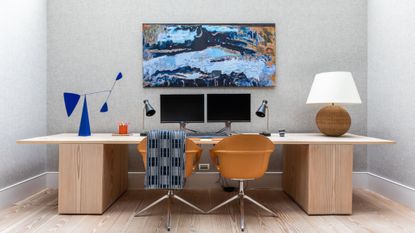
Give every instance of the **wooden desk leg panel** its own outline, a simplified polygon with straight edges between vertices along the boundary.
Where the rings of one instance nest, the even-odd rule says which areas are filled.
[[[128,156],[127,145],[80,144],[61,144],[59,147],[59,187],[58,208],[60,214],[101,214],[123,193],[127,190],[128,174]]]
[[[284,164],[283,173],[283,189],[289,195],[309,214],[352,214],[352,178],[353,156],[353,145],[322,145],[313,144],[309,145],[283,145]]]

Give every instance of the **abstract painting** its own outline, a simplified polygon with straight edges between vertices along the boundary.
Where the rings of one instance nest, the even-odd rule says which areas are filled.
[[[275,85],[276,79],[276,47],[275,24],[143,24],[143,87],[271,87]]]

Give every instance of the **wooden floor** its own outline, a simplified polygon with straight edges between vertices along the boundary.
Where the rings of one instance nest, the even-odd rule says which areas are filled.
[[[353,203],[353,215],[347,216],[308,216],[287,196],[282,191],[260,190],[247,190],[247,194],[265,204],[278,213],[278,218],[271,217],[265,212],[250,204],[246,204],[246,232],[377,232],[415,232],[415,212],[403,206],[372,192],[364,190],[354,190]],[[137,208],[142,208],[162,195],[164,192],[139,190],[126,193],[102,215],[57,215],[57,190],[46,190],[16,204],[12,207],[0,211],[0,232],[118,232],[165,232],[165,202],[149,211],[142,217],[134,217],[134,213]],[[197,214],[185,206],[176,202],[173,204],[172,232],[239,232],[239,208],[236,202],[221,209],[210,215]],[[207,210],[212,206],[219,203],[232,195],[218,190],[186,190],[177,194],[198,205],[203,209]]]

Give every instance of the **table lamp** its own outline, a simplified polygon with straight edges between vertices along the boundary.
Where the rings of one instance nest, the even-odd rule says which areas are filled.
[[[256,114],[257,116],[262,118],[266,116],[267,118],[267,129],[266,131],[261,133],[262,135],[267,136],[271,136],[270,132],[269,131],[269,112],[268,105],[267,107],[268,102],[267,100],[263,100],[260,106],[256,112]]]
[[[351,118],[348,112],[338,104],[360,104],[361,100],[351,73],[349,72],[327,72],[316,74],[307,100],[306,104],[320,104],[322,103],[331,104],[319,110],[316,116],[316,123],[321,133],[322,133],[328,136],[340,136],[344,134],[349,130],[351,123]]]
[[[140,136],[147,136],[147,133],[145,131],[145,118],[146,116],[149,117],[153,116],[156,112],[153,107],[152,107],[147,99],[143,101],[144,105],[143,110],[142,127],[143,132],[140,133]]]

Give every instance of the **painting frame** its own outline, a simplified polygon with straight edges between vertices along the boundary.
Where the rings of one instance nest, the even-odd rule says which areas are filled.
[[[275,87],[277,78],[276,58],[276,30],[275,23],[142,23],[143,35],[143,88],[157,87]]]

